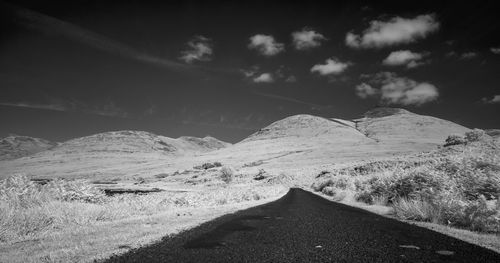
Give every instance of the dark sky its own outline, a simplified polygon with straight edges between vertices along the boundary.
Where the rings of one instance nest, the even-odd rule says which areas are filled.
[[[299,113],[350,119],[359,117],[364,112],[377,105],[401,107],[417,113],[431,115],[450,120],[469,127],[500,128],[500,22],[493,2],[479,1],[460,4],[450,1],[377,2],[335,1],[251,1],[244,3],[240,1],[183,1],[166,3],[139,1],[6,1],[0,3],[0,137],[13,133],[60,141],[105,131],[127,129],[148,131],[171,137],[186,135],[200,136],[211,135],[220,139],[235,142],[276,120]],[[346,41],[348,34],[355,37]]]

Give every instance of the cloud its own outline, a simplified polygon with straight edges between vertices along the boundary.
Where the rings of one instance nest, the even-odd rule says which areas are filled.
[[[277,54],[285,50],[284,45],[284,44],[276,42],[273,36],[260,34],[258,34],[251,37],[250,38],[250,42],[248,46],[249,49],[253,49],[258,51],[261,55],[268,56],[272,56]]]
[[[281,65],[278,69],[273,72],[259,72],[260,68],[257,66],[253,66],[249,69],[241,70],[241,73],[248,79],[255,83],[269,83],[279,81],[283,81],[288,83],[292,83],[297,81],[296,77],[290,73],[290,69],[288,67]]]
[[[339,74],[343,72],[350,66],[350,62],[341,62],[337,59],[336,58],[332,58],[326,60],[325,64],[317,64],[313,66],[310,70],[312,73],[316,72],[319,74],[324,76],[329,75],[335,75]]]
[[[365,83],[361,83],[361,84],[356,86],[356,94],[360,97],[364,99],[378,94],[378,90],[369,85]]]
[[[499,53],[500,55],[500,47],[491,47],[490,50],[491,52],[498,55]]]
[[[1,107],[2,106],[17,107],[23,108],[38,109],[48,110],[59,111],[66,111],[66,109],[64,106],[55,104],[40,104],[36,103],[20,102],[0,102]]]
[[[293,32],[292,35],[293,44],[296,50],[308,50],[314,48],[319,47],[323,41],[327,40],[322,34],[318,33],[313,30],[305,28],[300,31]]]
[[[382,72],[371,76],[369,82],[380,87],[374,88],[364,82],[356,87],[356,92],[358,96],[364,99],[371,97],[377,97],[381,103],[387,104],[406,105],[410,105],[419,106],[426,103],[431,102],[437,99],[439,95],[438,89],[432,84],[425,82],[420,83],[405,77],[400,77],[391,72]]]
[[[400,44],[411,43],[424,38],[429,34],[438,30],[440,25],[433,14],[428,14],[426,15],[420,15],[414,18],[410,18],[394,17],[387,21],[374,20],[370,22],[370,26],[361,33],[363,34],[355,34],[351,32],[346,34],[345,42],[347,46],[354,48],[378,48]]]
[[[495,95],[491,98],[485,98],[487,97],[482,98],[482,102],[488,104],[495,104],[500,103],[500,95]]]
[[[297,78],[295,76],[291,75],[289,76],[285,79],[285,82],[292,83],[297,82]]]
[[[192,73],[199,70],[195,67],[157,56],[141,51],[115,40],[68,22],[28,9],[22,8],[8,3],[0,2],[1,9],[6,9],[15,15],[15,22],[25,27],[36,30],[47,35],[60,35],[74,41],[84,44],[93,48],[142,62],[162,67],[166,69],[178,72],[188,72]]]
[[[72,100],[51,99],[51,101],[47,103],[16,102],[0,102],[0,105],[5,106],[25,108],[47,110],[66,112],[78,112],[88,114],[104,116],[112,117],[127,118],[129,117],[129,114],[124,110],[116,105],[113,101],[109,101],[105,103],[101,104],[91,104],[85,103],[80,101]]]
[[[270,73],[263,73],[258,76],[254,78],[253,77],[253,82],[258,83],[271,83],[275,81],[273,75]]]
[[[478,56],[479,55],[475,52],[465,52],[460,55],[460,59],[465,60],[472,59]]]
[[[195,61],[209,61],[212,59],[213,51],[213,45],[210,39],[203,36],[194,36],[187,44],[189,49],[181,52],[182,56],[181,55],[180,59],[187,63],[191,63]]]
[[[426,53],[417,53],[407,50],[402,50],[398,51],[395,51],[390,53],[388,57],[384,59],[382,63],[383,65],[392,66],[405,66],[408,68],[412,68],[425,64],[425,62],[420,61],[428,54]]]
[[[294,98],[279,95],[261,92],[253,90],[252,93],[256,95],[268,98],[294,103],[309,106],[311,109],[316,110],[324,110],[332,108],[332,105],[321,105],[314,103],[301,100]]]

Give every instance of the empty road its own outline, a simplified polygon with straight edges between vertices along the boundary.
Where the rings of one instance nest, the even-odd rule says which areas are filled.
[[[363,210],[332,202],[300,189],[291,189],[285,196],[276,201],[219,218],[155,244],[131,251],[123,255],[113,257],[104,262],[483,262],[500,262],[500,254],[429,230],[373,214]],[[436,251],[448,251],[449,255],[440,255]]]

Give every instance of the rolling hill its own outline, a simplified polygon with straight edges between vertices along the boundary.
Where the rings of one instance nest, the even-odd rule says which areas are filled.
[[[1,174],[20,173],[43,177],[99,178],[143,176],[147,177],[159,173],[188,169],[203,163],[216,161],[236,167],[256,167],[280,173],[289,172],[297,174],[314,173],[324,168],[349,162],[395,156],[436,149],[437,145],[441,145],[449,134],[462,134],[470,129],[452,122],[433,117],[416,114],[402,109],[388,108],[376,108],[366,113],[360,118],[352,120],[319,117],[305,114],[292,116],[277,121],[263,128],[234,145],[223,142],[212,137],[199,138],[193,137],[180,137],[176,139],[140,131],[119,131],[102,133],[71,140],[49,149],[24,158],[0,162],[0,170]]]

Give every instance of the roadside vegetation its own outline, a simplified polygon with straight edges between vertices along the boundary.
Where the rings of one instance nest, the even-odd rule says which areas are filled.
[[[204,208],[259,200],[277,196],[286,189],[276,185],[248,187],[214,188],[204,191],[182,192],[161,192],[144,195],[126,194],[107,196],[100,190],[88,182],[57,180],[49,182],[43,185],[32,181],[24,175],[14,175],[0,182],[0,243],[10,243],[40,238],[62,229],[68,229],[78,226],[90,226],[104,222],[110,222],[140,216],[147,216],[165,212],[174,212],[189,209]],[[221,170],[221,175],[226,183],[232,182],[233,172],[230,168]]]
[[[474,130],[462,136],[453,135],[447,139],[444,147],[433,152],[416,155],[411,157],[372,162],[332,171],[325,171],[318,175],[317,181],[311,186],[315,191],[319,191],[339,201],[350,202],[361,202],[374,205],[381,205],[393,207],[396,216],[400,219],[429,222],[486,233],[500,233],[500,147],[496,144],[482,130]]]

